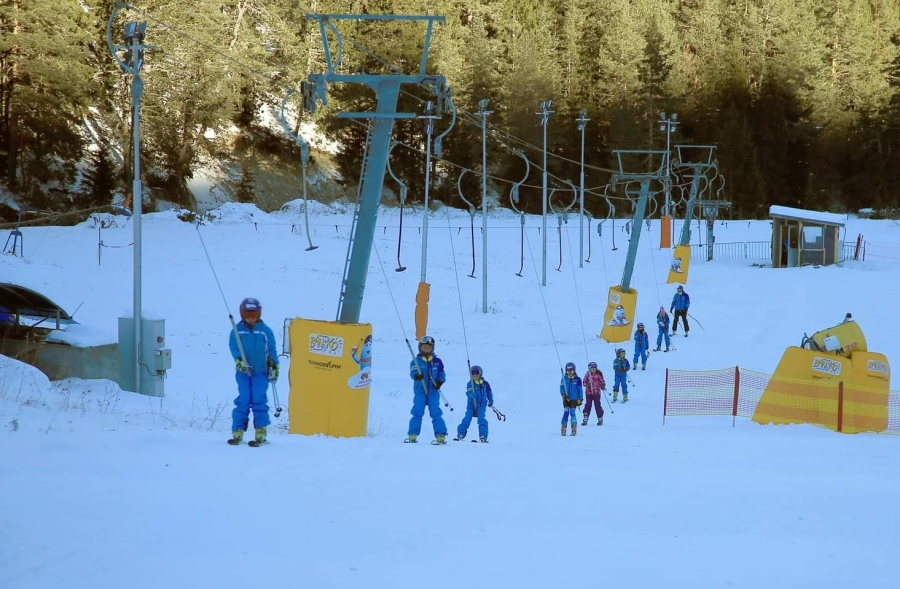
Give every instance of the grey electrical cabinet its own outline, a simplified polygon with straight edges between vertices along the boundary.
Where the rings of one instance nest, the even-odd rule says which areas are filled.
[[[141,325],[140,366],[140,377],[141,393],[150,396],[163,397],[166,370],[171,369],[171,350],[166,347],[165,336],[165,320],[143,318]],[[118,331],[120,376],[119,387],[127,391],[136,391],[135,382],[135,361],[134,356],[135,344],[134,321],[132,317],[118,317]]]

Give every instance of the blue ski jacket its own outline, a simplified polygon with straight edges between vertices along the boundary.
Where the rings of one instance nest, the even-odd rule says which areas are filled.
[[[446,375],[443,363],[440,358],[435,355],[423,356],[422,354],[418,354],[415,359],[410,362],[410,376],[414,381],[414,394],[421,394],[426,395],[430,392],[436,392],[446,379]],[[421,380],[415,380],[415,377],[421,372],[424,378]]]
[[[241,320],[236,326],[236,330],[241,339],[242,346],[246,355],[244,359],[251,367],[254,374],[267,374],[269,361],[277,366],[279,362],[275,337],[272,331],[261,319],[252,326]],[[231,330],[229,338],[229,347],[234,360],[240,359],[241,355],[235,335],[235,330]]]
[[[648,334],[644,331],[638,331],[636,330],[633,338],[635,346],[635,351],[639,352],[643,350],[649,350],[649,339]]]
[[[672,303],[670,307],[670,312],[675,310],[682,311],[688,311],[690,304],[690,298],[687,292],[683,292],[680,294],[676,293],[673,297]]]
[[[560,386],[560,395],[567,398],[571,401],[584,400],[583,384],[581,379],[577,374],[570,377],[563,375]]]
[[[624,358],[617,358],[613,361],[613,370],[617,373],[621,373],[623,374],[630,370],[630,364],[628,360]]]
[[[476,381],[470,379],[467,386],[466,394],[468,404],[473,405],[477,408],[482,408],[486,405],[493,406],[493,395],[489,382],[483,379]]]

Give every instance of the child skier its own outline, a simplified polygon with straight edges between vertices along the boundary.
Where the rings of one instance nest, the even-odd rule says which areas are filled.
[[[623,403],[627,402],[628,398],[627,373],[630,369],[630,365],[625,357],[626,353],[624,349],[620,348],[617,351],[617,355],[613,363],[614,377],[613,403],[617,402],[619,388],[621,387],[623,395]]]
[[[561,435],[566,436],[567,421],[571,420],[571,435],[575,436],[577,432],[577,407],[582,405],[584,396],[582,382],[580,378],[576,373],[575,363],[569,362],[565,366],[565,372],[561,379],[560,392],[565,410],[561,422]]]
[[[590,362],[588,365],[589,368],[583,379],[583,385],[585,390],[586,400],[586,404],[583,413],[583,418],[582,425],[586,426],[589,420],[592,404],[595,408],[595,411],[598,418],[597,425],[602,427],[604,412],[601,401],[601,392],[605,392],[606,388],[605,379],[602,372],[599,370],[596,362]]]
[[[432,421],[435,437],[435,444],[446,444],[447,428],[442,416],[440,393],[439,391],[446,378],[444,366],[440,358],[434,355],[434,339],[429,336],[423,336],[419,341],[418,348],[419,354],[410,362],[410,376],[414,382],[414,399],[409,426],[408,436],[404,441],[408,443],[416,443],[421,431],[422,419],[427,405]]]
[[[642,362],[641,366],[642,370],[646,370],[646,365],[649,348],[649,339],[648,335],[644,330],[644,323],[638,323],[636,331],[633,338],[635,346],[633,364],[637,370],[638,360],[640,358]]]
[[[669,331],[670,319],[668,314],[661,305],[658,314],[656,318],[658,326],[657,346],[656,346],[655,351],[660,351],[663,338],[665,338],[665,352],[669,351],[671,342],[670,341]]]
[[[487,408],[493,407],[493,397],[490,385],[483,377],[483,372],[480,366],[474,365],[471,369],[471,373],[466,392],[467,400],[467,409],[462,421],[457,429],[458,436],[453,441],[460,441],[464,439],[473,416],[477,416],[478,420],[479,440],[484,443],[488,443],[488,431]]]
[[[683,321],[685,336],[687,338],[690,328],[687,319],[688,310],[690,305],[690,296],[684,291],[682,286],[678,286],[670,307],[670,312],[674,312],[672,335],[676,334],[680,317]]]
[[[276,382],[279,374],[279,362],[275,337],[272,331],[261,319],[261,304],[256,298],[244,298],[239,306],[241,320],[229,334],[229,347],[235,362],[238,391],[232,416],[232,438],[228,440],[228,444],[239,445],[249,424],[249,414],[252,408],[255,431],[254,441],[250,445],[257,445],[266,443],[266,429],[270,422],[266,391],[269,384]],[[240,337],[240,346],[237,338]]]

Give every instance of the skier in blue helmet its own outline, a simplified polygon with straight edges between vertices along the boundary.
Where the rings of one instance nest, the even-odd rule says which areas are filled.
[[[426,405],[431,417],[435,436],[434,444],[446,444],[447,427],[442,416],[440,389],[446,379],[443,362],[434,353],[435,338],[426,335],[419,340],[418,347],[419,354],[410,362],[410,376],[414,383],[414,399],[409,426],[408,435],[404,442],[409,443],[416,443],[421,430]]]
[[[571,435],[575,436],[577,432],[577,409],[583,402],[584,397],[582,379],[576,374],[576,365],[572,362],[568,362],[565,366],[565,370],[561,380],[560,388],[560,392],[565,410],[562,417],[561,426],[561,435],[566,436],[567,421],[571,421]]]
[[[266,428],[270,423],[267,393],[268,383],[276,383],[279,372],[279,362],[275,337],[272,331],[261,319],[262,306],[257,298],[244,298],[240,305],[241,320],[230,333],[229,346],[235,365],[236,373],[235,377],[238,387],[238,397],[234,400],[235,407],[232,414],[232,437],[228,442],[233,445],[240,444],[249,424],[249,415],[252,409],[255,430],[254,443],[259,444],[266,443]]]
[[[467,401],[466,413],[457,429],[457,436],[454,440],[459,441],[465,438],[473,416],[477,416],[480,441],[486,443],[488,439],[489,426],[487,418],[487,408],[493,407],[493,396],[490,384],[484,379],[482,367],[473,364],[470,371],[470,378],[468,382],[466,391]]]

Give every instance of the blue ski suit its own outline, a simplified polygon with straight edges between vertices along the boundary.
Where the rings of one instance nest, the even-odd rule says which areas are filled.
[[[254,428],[264,427],[270,424],[267,396],[269,365],[278,366],[279,362],[275,337],[271,329],[261,320],[251,325],[242,320],[236,326],[237,333],[240,337],[245,355],[244,359],[250,366],[253,372],[249,375],[238,370],[235,376],[238,388],[238,396],[234,401],[235,407],[232,414],[232,431],[247,430],[249,423],[249,414],[252,408]],[[229,347],[235,363],[241,356],[234,330],[229,335]]]
[[[478,421],[478,425],[479,437],[488,437],[488,431],[487,408],[493,406],[493,395],[489,382],[483,379],[475,380],[471,378],[468,383],[466,392],[467,400],[467,408],[463,419],[457,429],[458,437],[463,438],[466,434],[473,417],[477,415]]]
[[[639,357],[641,360],[643,365],[646,366],[649,347],[649,338],[647,333],[643,330],[636,330],[633,338],[635,346],[633,364],[637,366]]]
[[[667,352],[671,344],[669,332],[670,319],[668,314],[665,312],[664,308],[661,308],[656,318],[659,330],[656,343],[657,343],[657,348],[661,348],[663,337],[664,339]]]
[[[420,352],[410,364],[410,377],[414,383],[414,398],[408,432],[409,435],[420,435],[426,405],[429,411],[435,435],[447,435],[447,427],[442,417],[441,400],[439,390],[446,378],[443,362],[435,355],[423,356]]]
[[[613,389],[616,393],[621,386],[622,391],[626,396],[628,393],[627,380],[627,373],[630,369],[630,365],[626,358],[617,357],[613,363],[613,368],[615,376]]]
[[[577,425],[577,407],[583,403],[584,396],[582,380],[576,373],[571,376],[565,375],[562,376],[560,387],[560,392],[565,410],[562,417],[561,424],[564,425],[570,420],[573,425]]]

